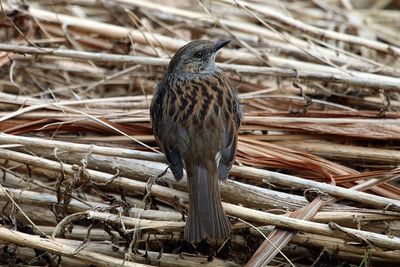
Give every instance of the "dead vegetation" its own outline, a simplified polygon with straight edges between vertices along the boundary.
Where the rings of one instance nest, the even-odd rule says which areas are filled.
[[[213,1],[65,0],[15,1],[0,1],[0,170],[1,176],[0,201],[1,213],[0,224],[1,264],[19,265],[130,266],[237,266],[247,264],[251,266],[349,266],[393,266],[400,261],[400,190],[398,186],[400,153],[400,59],[400,7],[397,1],[265,1],[217,0]],[[181,240],[187,203],[186,182],[174,180],[157,148],[151,132],[148,110],[154,88],[175,50],[192,39],[233,39],[229,48],[223,49],[218,59],[220,68],[224,69],[238,89],[245,114],[239,140],[237,161],[231,173],[232,178],[221,186],[224,208],[236,229],[229,240],[191,245]]]

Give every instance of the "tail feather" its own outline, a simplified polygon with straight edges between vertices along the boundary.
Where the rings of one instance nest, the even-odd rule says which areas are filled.
[[[215,168],[209,168],[198,165],[192,169],[188,169],[189,204],[189,211],[184,234],[184,239],[190,242],[194,241],[197,242],[203,240],[204,238],[221,239],[225,238],[231,233],[231,224],[224,213],[221,202],[220,194],[218,186],[218,175],[216,167],[214,172],[208,170]]]

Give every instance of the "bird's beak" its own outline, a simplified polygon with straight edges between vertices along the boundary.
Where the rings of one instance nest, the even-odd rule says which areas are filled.
[[[221,41],[217,41],[214,43],[214,47],[213,49],[214,53],[216,52],[231,42],[231,40],[219,40]]]

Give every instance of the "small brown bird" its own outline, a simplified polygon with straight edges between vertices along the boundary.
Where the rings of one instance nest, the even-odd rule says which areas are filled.
[[[172,58],[167,71],[163,79],[158,85],[150,109],[154,135],[161,149],[165,154],[171,170],[175,178],[179,181],[183,176],[183,168],[186,169],[188,180],[189,202],[188,216],[184,233],[185,241],[200,241],[205,238],[220,239],[226,238],[231,233],[231,224],[224,213],[221,202],[218,181],[227,179],[230,170],[235,158],[238,132],[241,120],[241,111],[236,91],[232,87],[227,77],[215,66],[215,58],[218,51],[229,43],[229,40],[215,42],[204,40],[195,40],[182,47]]]

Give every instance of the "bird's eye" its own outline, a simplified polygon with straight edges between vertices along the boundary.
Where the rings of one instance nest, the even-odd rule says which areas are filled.
[[[198,58],[202,58],[204,54],[202,51],[199,51],[194,53],[194,57]]]

